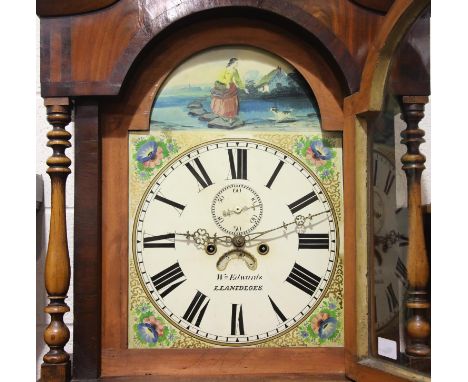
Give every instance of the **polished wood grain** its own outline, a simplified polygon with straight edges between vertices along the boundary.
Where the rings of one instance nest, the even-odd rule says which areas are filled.
[[[383,107],[385,88],[389,74],[391,60],[404,36],[419,16],[430,3],[430,0],[396,0],[384,19],[380,29],[372,44],[367,56],[364,68],[363,68],[360,87],[358,92],[351,97],[348,102],[350,108],[357,114],[368,112],[374,112],[378,113]]]
[[[421,202],[421,176],[424,169],[425,157],[419,150],[419,146],[424,142],[424,131],[417,126],[424,116],[424,106],[429,101],[427,96],[403,96],[401,100],[402,118],[408,126],[401,134],[401,142],[407,146],[407,151],[401,159],[407,179],[408,201],[408,236],[409,240],[407,254],[408,290],[405,302],[407,312],[405,344],[405,351],[407,355],[421,357],[430,356],[430,324],[428,319],[430,311],[430,302],[428,286],[429,278],[429,262],[426,249],[424,233],[423,216]]]
[[[344,250],[345,254],[344,261],[344,315],[346,318],[344,322],[345,334],[344,342],[345,348],[345,361],[346,365],[351,364],[355,362],[356,347],[356,314],[354,308],[356,304],[356,248],[355,244],[356,228],[356,219],[355,200],[356,196],[355,187],[355,132],[356,124],[354,115],[345,114],[343,136],[343,181],[344,209],[346,212],[344,215]],[[347,104],[345,99],[345,112]]]
[[[70,140],[71,134],[65,130],[71,119],[71,113],[69,101],[66,97],[56,99],[45,99],[44,104],[47,109],[47,120],[54,127],[46,134],[49,140],[47,144],[53,151],[52,156],[48,158],[47,163],[48,167],[47,172],[51,179],[51,214],[48,246],[45,265],[45,286],[50,302],[43,310],[50,315],[51,321],[44,331],[44,340],[50,349],[43,357],[44,362],[41,367],[41,378],[45,381],[67,381],[70,377],[70,355],[63,349],[70,338],[70,332],[63,320],[63,316],[70,310],[65,301],[70,283],[70,264],[67,239],[65,207],[65,192],[66,178],[71,171],[69,167],[72,161],[65,155],[65,149],[71,146]]]
[[[106,382],[209,382],[287,382],[291,381],[296,382],[340,382],[351,381],[341,374],[297,374],[293,373],[286,375],[269,374],[259,375],[253,375],[249,376],[245,375],[237,375],[233,374],[220,376],[206,375],[194,376],[152,375],[125,377],[106,377],[95,379],[87,379],[83,382],[95,382],[99,381]]]
[[[40,17],[50,17],[65,16],[89,12],[96,11],[109,6],[118,1],[119,0],[69,0],[65,1],[47,0],[36,0],[36,14]]]
[[[347,0],[318,0],[313,2],[274,0],[259,2],[255,0],[220,0],[216,1],[204,0],[178,2],[176,7],[171,1],[138,2],[131,0],[121,0],[112,6],[93,13],[60,18],[41,18],[41,34],[44,44],[41,50],[41,79],[43,96],[74,95],[117,95],[134,61],[162,35],[204,19],[217,19],[221,17],[239,17],[252,20],[270,19],[276,24],[288,29],[290,33],[303,35],[305,39],[319,47],[325,48],[329,60],[340,72],[345,81],[348,93],[358,90],[361,69],[368,50],[383,20],[382,15],[366,11]],[[65,50],[57,49],[46,43],[63,33],[63,29],[69,30],[69,38],[63,39]],[[70,79],[66,81],[56,79],[62,75],[59,70],[70,70]],[[70,59],[71,65],[61,67],[60,63]]]
[[[189,23],[193,23],[196,19],[194,15],[198,18],[206,16],[212,19],[225,16],[229,16],[261,20],[266,18],[290,30],[289,32],[304,33],[306,38],[318,42],[318,45],[325,47],[329,56],[335,63],[344,76],[348,93],[356,90],[359,80],[359,70],[353,58],[344,44],[327,26],[308,12],[304,12],[303,1],[295,5],[292,1],[276,0],[271,0],[259,3],[255,0],[219,0],[215,1],[209,0],[193,0],[184,2],[177,8],[177,13],[171,8],[165,7],[156,18],[143,17],[145,28],[140,30],[130,43],[130,48],[125,52],[124,59],[135,57],[144,48],[138,44],[147,44],[147,35],[150,31],[153,35],[165,29],[166,25],[165,19],[170,18],[173,24],[172,28],[183,27]],[[113,77],[116,81],[121,81],[122,70],[114,70]],[[129,65],[124,60],[122,64]],[[323,0],[318,1],[325,4]],[[297,29],[298,25],[302,29]],[[180,20],[180,24],[176,23]]]
[[[175,380],[173,376],[163,376],[153,380],[155,381],[162,382],[204,382],[208,381],[213,382],[286,382],[290,381],[297,382],[309,382],[313,381],[318,382],[339,382],[348,381],[350,380],[340,374],[332,375],[328,374],[322,375],[313,374],[309,375],[305,375],[295,374],[287,375],[265,374],[267,375],[243,376],[236,375],[216,376],[201,376],[179,377]],[[144,382],[148,381],[147,377],[127,379],[126,380],[121,382]]]
[[[102,349],[101,362],[105,363],[104,350],[109,349],[127,349],[127,329],[128,315],[127,311],[128,257],[128,149],[127,139],[128,135],[126,121],[115,116],[115,109],[110,105],[103,103],[100,119],[102,128],[102,220],[101,236],[102,244],[102,276],[101,287],[102,292],[101,345]],[[121,363],[126,364],[124,360],[120,358]]]
[[[397,376],[393,374],[389,373],[394,366],[387,367],[386,370],[378,369],[376,365],[361,363],[353,363],[350,367],[349,371],[347,372],[347,376],[352,378],[353,381],[362,382],[407,382],[410,380],[408,378],[401,376]],[[414,377],[412,380],[415,381]]]
[[[289,378],[291,374],[299,377],[309,375],[339,375],[344,376],[344,348],[244,348],[232,349],[222,348],[220,349],[202,349],[140,350],[103,350],[103,377],[126,375],[142,376],[151,374],[178,377],[200,377],[204,376],[208,379],[213,376],[227,376],[234,375],[250,377],[266,375],[277,375]]]
[[[343,42],[358,66],[359,70],[359,80],[368,53],[384,19],[383,15],[373,12],[368,11],[348,0],[322,0],[314,1],[292,0],[292,2],[316,18],[336,35],[337,38]],[[359,86],[352,91],[358,90]]]
[[[78,159],[75,164],[75,169],[74,240],[74,265],[73,269],[74,291],[74,316],[73,367],[73,377],[77,379],[86,379],[97,378],[100,374],[101,328],[101,183],[101,163],[100,134],[98,113],[99,109],[97,99],[80,99],[75,100],[75,157]]]
[[[388,11],[393,4],[395,0],[351,0],[351,1],[364,8],[369,10],[374,11],[385,13],[388,12]]]
[[[393,55],[388,86],[390,93],[397,95],[405,95],[409,94],[413,95],[426,96],[431,94],[430,83],[430,19],[431,7],[429,3],[411,26],[402,39]]]

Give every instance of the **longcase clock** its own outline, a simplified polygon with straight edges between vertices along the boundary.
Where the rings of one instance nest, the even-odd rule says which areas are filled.
[[[342,135],[338,132],[324,132],[318,100],[303,74],[282,58],[267,50],[241,45],[218,47],[196,52],[180,63],[155,90],[149,115],[149,131],[132,131],[128,136],[128,296],[123,296],[128,302],[128,349],[150,349],[159,356],[170,349],[201,349],[213,353],[222,348],[307,352],[322,347],[335,354],[343,344],[343,238]]]
[[[45,280],[50,302],[46,309],[52,320],[43,337],[51,349],[44,357],[41,373],[42,381],[93,380],[266,380],[402,380],[420,377],[416,372],[403,373],[395,362],[389,366],[373,352],[374,333],[383,333],[410,303],[413,319],[421,317],[424,301],[417,300],[412,279],[404,273],[413,255],[397,252],[392,232],[414,252],[414,243],[391,223],[397,212],[392,208],[394,163],[382,152],[371,153],[367,144],[375,117],[381,110],[385,79],[389,76],[389,62],[404,34],[419,16],[427,3],[398,0],[393,5],[343,0],[333,4],[286,1],[253,2],[246,0],[180,2],[119,0],[60,6],[38,1],[38,12],[41,18],[41,86],[52,129],[48,135],[53,154],[48,162],[52,185],[52,220]],[[73,279],[74,290],[73,361],[64,349],[70,333],[62,318],[69,310],[67,295],[70,273],[63,208],[65,183],[70,163],[65,150],[69,147],[71,111],[75,122],[75,203]],[[409,298],[397,308],[394,297],[397,285],[408,287]],[[374,298],[370,269],[381,271],[383,283]],[[411,349],[427,351],[426,337],[420,342],[414,335]],[[388,283],[388,264],[402,274]],[[422,99],[404,98],[407,106],[422,105]],[[374,269],[373,257],[378,251],[383,265]],[[415,228],[410,207],[407,217],[410,229]],[[397,96],[422,96],[407,89]],[[413,61],[402,61],[400,68],[412,67]],[[372,201],[381,206],[370,213]],[[379,164],[372,179],[372,163]],[[375,319],[376,306],[383,301]]]

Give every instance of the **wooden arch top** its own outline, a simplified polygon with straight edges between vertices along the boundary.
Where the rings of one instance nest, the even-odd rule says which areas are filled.
[[[171,31],[184,28],[205,19],[242,17],[248,20],[270,20],[307,41],[319,50],[321,55],[334,67],[336,75],[341,81],[346,94],[350,94],[359,88],[361,67],[367,47],[377,30],[381,16],[372,15],[347,0],[338,1],[338,5],[325,5],[329,1],[319,0],[316,5],[293,1],[272,0],[261,2],[254,0],[189,0],[163,2],[154,0],[121,0],[110,6],[93,12],[64,17],[41,18],[41,84],[43,97],[102,95],[117,95],[133,64],[152,43]],[[338,22],[346,17],[359,17],[366,27],[358,26],[358,22],[342,25]],[[366,35],[366,42],[358,47],[353,45],[355,35]]]
[[[176,31],[159,40],[157,45],[147,51],[133,66],[126,78],[119,96],[102,103],[103,109],[112,109],[114,117],[118,116],[119,123],[127,129],[136,131],[149,130],[149,121],[154,100],[170,74],[184,62],[200,52],[222,46],[248,47],[264,51],[277,56],[287,62],[301,74],[316,97],[321,116],[322,128],[329,131],[343,130],[343,100],[348,94],[337,77],[333,67],[323,58],[318,49],[266,20],[257,21],[235,18],[224,20],[203,20]],[[187,34],[193,38],[187,39]]]
[[[348,98],[345,103],[345,114],[358,114],[368,112],[379,112],[382,108],[384,100],[385,88],[390,73],[389,69],[396,50],[407,32],[414,23],[418,17],[430,4],[430,0],[396,0],[387,14],[386,18],[369,51],[363,70],[359,92]]]
[[[66,1],[46,0],[36,0],[36,14],[40,17],[51,17],[71,15],[96,11],[111,5],[119,0],[70,0]]]

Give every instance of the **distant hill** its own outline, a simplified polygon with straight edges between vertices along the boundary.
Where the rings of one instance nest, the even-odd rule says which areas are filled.
[[[258,71],[249,71],[244,78],[246,87],[248,94],[243,90],[239,89],[239,97],[243,99],[262,98],[267,99],[271,98],[292,97],[308,97],[315,106],[316,102],[315,98],[308,84],[298,71],[293,71],[288,73],[279,66],[262,76]],[[213,84],[202,84],[192,85],[188,84],[186,85],[178,85],[163,89],[159,96],[164,97],[210,97]]]

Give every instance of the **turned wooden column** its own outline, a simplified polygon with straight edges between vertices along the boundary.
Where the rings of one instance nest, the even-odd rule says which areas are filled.
[[[428,96],[403,96],[401,100],[402,112],[402,118],[408,126],[401,134],[401,142],[407,146],[407,152],[400,158],[403,164],[402,169],[406,172],[408,196],[408,236],[409,240],[407,258],[408,290],[405,301],[406,315],[405,330],[406,354],[410,356],[422,357],[430,355],[430,325],[429,321],[430,311],[430,300],[428,287],[429,277],[429,263],[425,244],[423,220],[423,213],[421,205],[421,176],[424,169],[425,157],[419,150],[420,144],[426,141],[422,138],[426,133],[419,128],[418,124],[424,116],[425,105],[428,101]]]
[[[48,140],[47,146],[52,148],[53,152],[47,161],[48,167],[47,171],[51,180],[51,214],[49,238],[45,267],[45,285],[50,302],[43,310],[50,315],[51,321],[44,333],[44,339],[50,350],[43,358],[43,363],[41,367],[41,381],[70,381],[70,355],[63,349],[70,337],[70,332],[63,320],[64,314],[70,310],[65,301],[70,283],[70,265],[67,240],[66,221],[65,188],[67,176],[72,172],[69,168],[71,161],[65,154],[65,150],[71,146],[70,140],[71,134],[65,130],[71,119],[70,102],[68,98],[47,98],[44,102],[47,109],[47,120],[54,128],[47,133]]]

